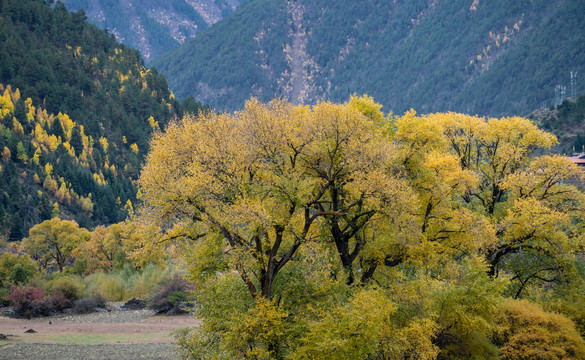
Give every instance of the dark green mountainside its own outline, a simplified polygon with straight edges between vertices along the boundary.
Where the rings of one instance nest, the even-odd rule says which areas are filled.
[[[69,13],[60,2],[52,9],[48,2],[39,0],[0,0],[0,235],[15,241],[26,235],[31,226],[58,214],[63,218],[74,219],[84,228],[121,221],[131,212],[137,191],[134,181],[138,176],[142,160],[148,149],[150,134],[181,114],[185,106],[192,111],[198,111],[198,104],[191,99],[182,105],[175,100],[163,76],[145,68],[139,53],[120,44],[110,35],[87,23],[83,13]]]
[[[527,117],[533,120],[544,130],[554,133],[558,137],[559,144],[555,150],[563,153],[570,154],[573,152],[581,152],[585,153],[585,95],[581,95],[576,100],[568,99],[564,100],[560,105],[534,111]]]
[[[180,98],[190,95],[219,109],[238,109],[251,95],[266,100],[279,96],[301,103],[312,103],[320,99],[346,101],[352,93],[367,93],[383,104],[385,110],[400,113],[411,108],[424,113],[449,110],[474,114],[497,116],[515,114],[524,115],[555,97],[554,87],[559,84],[569,87],[571,69],[585,76],[585,7],[582,0],[521,0],[517,1],[453,0],[344,1],[304,0],[286,2],[281,0],[255,0],[241,6],[235,13],[152,63],[166,76],[171,88]],[[582,88],[578,78],[578,91]]]

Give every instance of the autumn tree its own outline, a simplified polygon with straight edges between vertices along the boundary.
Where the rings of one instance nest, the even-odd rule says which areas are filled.
[[[118,234],[118,223],[108,227],[102,226],[98,226],[91,232],[88,240],[80,243],[73,251],[73,255],[78,259],[85,261],[85,271],[90,274],[100,270],[107,272],[113,269],[115,259],[119,252],[123,251],[122,241]]]
[[[278,100],[265,104],[252,99],[243,110],[233,113],[205,113],[196,118],[188,116],[155,135],[140,180],[144,204],[134,224],[148,235],[137,239],[133,258],[142,251],[159,254],[166,243],[177,247],[188,267],[190,280],[196,283],[201,327],[180,342],[187,356],[263,359],[392,358],[441,359],[496,358],[498,350],[491,337],[497,327],[495,317],[504,295],[519,296],[530,285],[559,273],[576,276],[574,257],[583,244],[580,235],[583,195],[563,181],[580,173],[562,157],[536,154],[554,144],[556,139],[522,118],[487,119],[459,114],[385,116],[371,97],[353,97],[345,104],[320,103],[313,106],[297,106]]]
[[[455,198],[457,211],[467,213],[468,226],[460,227],[462,234],[471,234],[472,228],[478,230],[472,237],[490,265],[490,274],[495,277],[500,270],[513,273],[514,296],[518,297],[530,283],[546,280],[561,282],[563,272],[568,275],[574,267],[573,260],[582,245],[582,239],[579,235],[583,222],[585,198],[568,180],[582,178],[583,174],[575,165],[558,155],[535,155],[550,148],[556,141],[555,137],[539,129],[528,120],[516,117],[497,119],[488,119],[458,114],[438,114],[419,116],[409,113],[397,121],[397,137],[403,147],[403,160],[410,173],[415,173],[410,182],[423,191],[421,198],[426,200],[423,224],[436,222],[447,217],[452,218],[453,209],[439,216],[440,208]],[[428,173],[440,175],[438,170],[428,172],[438,159],[444,168],[451,160],[451,169],[446,169],[451,181],[459,190],[453,193],[453,185],[447,198],[434,195]],[[441,232],[441,242],[446,233],[453,234],[458,231],[452,228]],[[481,230],[476,226],[486,222]],[[442,180],[443,187],[449,183]]]
[[[29,232],[29,236],[23,240],[23,244],[27,253],[36,261],[40,269],[49,270],[53,267],[57,267],[60,273],[63,271],[66,262],[77,245],[88,237],[88,232],[84,229],[80,229],[78,225],[74,221],[62,220],[57,217],[47,220],[31,228]]]
[[[230,251],[230,259],[254,298],[258,295],[270,298],[273,283],[278,273],[293,257],[303,243],[325,236],[334,241],[350,284],[354,279],[354,265],[369,238],[384,237],[380,232],[364,233],[369,224],[386,220],[391,223],[399,218],[411,195],[386,166],[392,153],[390,145],[378,129],[380,122],[364,115],[351,105],[320,104],[311,109],[277,101],[265,105],[253,100],[238,114],[206,114],[196,119],[189,117],[169,127],[166,132],[155,137],[150,155],[141,178],[144,198],[161,219],[176,220],[177,224],[169,236],[187,236],[194,240],[217,233],[223,236]]]

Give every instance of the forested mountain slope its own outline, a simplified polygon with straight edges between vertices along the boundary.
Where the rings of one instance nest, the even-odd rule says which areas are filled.
[[[117,39],[128,46],[139,50],[148,62],[163,52],[171,49],[181,44],[188,38],[193,37],[202,30],[231,13],[238,5],[247,0],[174,0],[168,1],[146,0],[62,0],[68,9],[76,11],[82,9],[86,12],[89,21],[101,28],[106,28],[115,35]]]
[[[242,6],[232,15],[152,63],[166,76],[177,97],[193,96],[220,109],[238,109],[252,95],[267,100],[277,95],[297,102],[313,103],[319,99],[346,101],[351,93],[368,93],[384,105],[385,111],[403,112],[412,107],[418,112],[453,111],[492,116],[514,114],[524,115],[555,97],[554,88],[557,84],[569,86],[571,69],[585,76],[585,20],[582,0],[521,0],[512,2],[503,0],[424,0],[370,1],[366,2],[310,0],[287,1],[279,0],[255,0]]]
[[[542,128],[547,131],[554,133],[559,140],[559,144],[555,150],[561,152],[568,154],[575,152],[585,152],[585,95],[581,95],[575,100],[567,99],[557,106],[552,106],[548,108],[536,110],[529,115],[529,118],[533,120]]]
[[[134,181],[138,175],[142,160],[147,151],[150,134],[184,111],[182,106],[172,95],[163,76],[145,68],[139,53],[120,44],[110,35],[87,23],[82,13],[69,13],[61,3],[52,8],[45,0],[0,0],[0,167],[0,233],[2,237],[17,240],[27,235],[29,227],[58,214],[67,219],[75,219],[83,227],[122,221],[131,210],[137,193]],[[197,111],[199,105],[191,101],[185,104],[191,111]]]

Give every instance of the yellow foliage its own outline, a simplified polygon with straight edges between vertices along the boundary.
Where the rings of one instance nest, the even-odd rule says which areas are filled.
[[[11,158],[11,152],[8,147],[5,146],[2,152],[2,158],[3,162],[6,162],[10,160]]]
[[[36,112],[35,108],[32,104],[32,100],[31,98],[27,98],[25,101],[25,106],[27,114],[26,115],[27,121],[28,123],[32,123],[34,121]]]
[[[63,146],[67,151],[70,156],[75,157],[75,151],[68,142],[63,142]]]
[[[36,148],[36,149],[33,156],[32,160],[35,165],[39,165],[40,157],[40,156],[42,152],[40,148]]]
[[[83,237],[86,230],[78,227],[77,223],[57,218],[53,218],[35,226],[31,229],[27,238],[23,240],[23,244],[27,252],[32,258],[36,260],[41,268],[46,268],[53,264],[57,266],[60,272],[62,272],[66,261],[73,250],[79,242],[83,241]]]
[[[106,181],[102,172],[100,170],[99,174],[94,173],[93,176],[95,182],[102,186],[107,185],[107,181]]]
[[[86,212],[87,213],[91,214],[93,213],[94,205],[90,198],[86,198],[82,197],[81,200],[81,204],[82,210]]]
[[[294,354],[293,359],[365,359],[377,353],[383,353],[381,346],[381,335],[384,334],[384,329],[391,326],[391,316],[397,307],[380,290],[362,289],[355,293],[348,303],[333,309],[325,315],[323,319],[312,324],[307,336],[302,340],[303,344],[298,351]]]
[[[19,101],[21,97],[21,94],[19,89],[17,88],[16,90],[11,93],[11,95],[13,103],[15,103]]]
[[[44,143],[50,150],[51,151],[55,151],[57,148],[60,142],[60,140],[53,134],[51,134],[51,135],[45,138],[45,142]]]
[[[150,125],[153,130],[160,130],[158,123],[158,121],[157,123],[151,115],[148,119],[148,121]]]
[[[536,156],[535,151],[552,147],[557,140],[527,120],[516,117],[493,119],[450,113],[418,116],[413,110],[398,118],[385,119],[378,105],[369,96],[353,97],[345,105],[324,102],[311,106],[299,106],[278,100],[265,104],[252,98],[243,110],[233,113],[206,113],[169,124],[164,133],[155,131],[139,183],[144,206],[126,229],[122,242],[132,261],[142,267],[147,260],[163,256],[172,243],[187,265],[190,279],[197,283],[202,327],[190,338],[202,355],[222,353],[231,358],[383,358],[456,359],[497,357],[497,349],[490,341],[496,326],[493,320],[504,294],[536,271],[565,274],[585,242],[582,232],[585,197],[563,181],[579,174],[578,169],[559,156]]]
[[[43,188],[45,188],[48,192],[52,194],[56,192],[58,188],[57,182],[56,181],[52,179],[51,175],[47,174],[43,183]]]
[[[547,313],[538,305],[525,300],[519,301],[509,300],[497,314],[496,321],[500,327],[495,336],[496,344],[500,345],[501,358],[506,360],[527,359],[585,359],[585,341],[581,338],[574,325],[570,320],[559,314]]]
[[[46,142],[45,140],[47,136],[47,134],[44,130],[40,124],[41,123],[36,123],[35,126],[34,135],[36,140],[40,143],[44,143]]]
[[[367,95],[360,97],[354,94],[350,97],[349,106],[359,111],[359,112],[373,120],[375,123],[379,124],[384,120],[384,115],[381,110],[381,105],[375,102],[373,98]]]
[[[46,174],[48,175],[52,175],[53,173],[53,167],[50,163],[46,163],[44,167],[45,171]]]
[[[108,140],[104,137],[100,137],[99,141],[102,146],[104,153],[107,153],[108,145]]]
[[[286,311],[269,300],[260,298],[252,308],[239,319],[236,324],[237,327],[226,340],[235,348],[231,350],[242,355],[243,358],[258,359],[278,358],[278,349],[286,332],[285,321],[288,315]]]
[[[23,127],[19,121],[15,118],[13,118],[13,131],[17,134],[24,134],[24,130]]]
[[[128,213],[128,215],[132,216],[134,213],[134,209],[132,203],[130,199],[129,198],[124,206],[124,210]]]
[[[0,98],[0,119],[2,119],[8,116],[14,112],[14,105],[11,98],[10,93],[7,88],[3,94]]]
[[[64,143],[67,139],[67,141],[71,139],[71,134],[72,130],[75,125],[75,124],[70,118],[67,114],[63,114],[59,111],[58,118],[59,118],[63,128],[65,135],[66,139],[63,139]]]

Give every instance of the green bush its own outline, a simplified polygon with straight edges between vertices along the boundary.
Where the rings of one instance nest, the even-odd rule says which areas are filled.
[[[123,268],[118,271],[113,271],[109,273],[95,273],[89,276],[84,279],[85,287],[84,296],[88,297],[97,294],[101,294],[109,301],[126,301],[132,298],[148,298],[155,289],[157,285],[168,275],[169,271],[161,269],[159,266],[151,265],[146,266],[143,270],[133,269],[126,263]]]
[[[100,273],[95,273],[84,279],[86,286],[86,290],[84,294],[87,296],[91,296],[96,294],[100,294],[105,297],[109,301],[123,301],[128,299],[130,295],[125,282],[116,275],[112,273],[108,274]]]
[[[37,273],[36,266],[33,260],[27,254],[19,255],[6,252],[0,255],[0,287],[7,287],[8,284],[26,284],[32,280]]]
[[[7,299],[9,293],[9,289],[5,288],[0,288],[0,306],[8,306],[10,302],[9,303],[8,297]]]
[[[73,301],[78,300],[81,296],[85,287],[83,283],[80,278],[73,276],[63,276],[53,279],[49,284],[49,292],[52,294],[62,293],[68,300]]]

